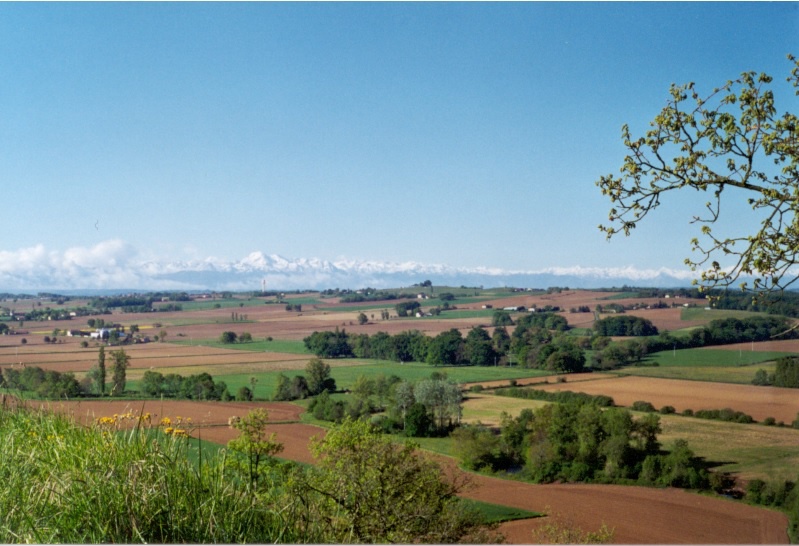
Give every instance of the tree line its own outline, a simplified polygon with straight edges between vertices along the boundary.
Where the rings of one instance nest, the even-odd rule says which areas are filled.
[[[563,331],[565,320],[557,314],[529,314],[518,320],[513,335],[509,335],[505,327],[496,327],[492,335],[482,326],[473,327],[465,336],[457,329],[451,329],[431,337],[413,329],[393,336],[382,331],[373,335],[363,334],[347,334],[345,330],[314,332],[303,341],[309,351],[321,358],[366,358],[404,362],[425,362],[434,366],[488,366],[512,364],[561,372],[581,371],[585,363],[584,352],[573,338],[565,335]],[[553,326],[557,329],[553,333],[548,328]]]
[[[611,369],[629,365],[645,365],[644,358],[651,353],[669,350],[685,349],[757,341],[766,341],[773,338],[784,339],[797,339],[799,332],[791,327],[789,320],[783,317],[769,316],[754,316],[741,319],[733,318],[717,319],[702,327],[692,330],[688,336],[674,336],[667,332],[661,332],[657,335],[614,343],[606,336],[596,336],[590,340],[592,351],[591,367],[595,369]],[[624,317],[609,317],[617,320]]]
[[[363,419],[371,417],[371,422],[384,432],[412,437],[424,437],[445,436],[461,423],[463,395],[460,385],[446,378],[446,374],[433,372],[429,378],[414,382],[402,380],[394,375],[387,377],[382,375],[372,378],[362,375],[358,377],[347,400],[335,400],[326,392],[315,398],[308,408],[315,418],[339,423],[346,419]]]
[[[670,451],[663,450],[657,436],[661,433],[659,417],[652,413],[636,419],[628,410],[612,407],[604,409],[589,399],[575,397],[563,403],[549,404],[535,410],[525,408],[516,418],[504,413],[499,431],[478,425],[461,427],[453,433],[455,449],[463,465],[469,469],[496,472],[513,472],[539,484],[559,481],[639,484],[704,489],[711,486],[711,475],[683,440],[677,440]]]

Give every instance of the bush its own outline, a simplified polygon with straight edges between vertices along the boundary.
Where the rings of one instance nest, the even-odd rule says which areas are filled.
[[[728,422],[735,422],[745,424],[750,424],[756,421],[749,415],[742,412],[733,410],[728,408],[717,410],[697,410],[695,413],[695,417],[705,419],[716,420]]]
[[[654,406],[650,403],[645,401],[635,401],[631,406],[632,411],[649,412],[655,412],[656,410]]]
[[[235,343],[238,337],[236,333],[231,331],[224,331],[220,336],[220,342],[228,344]]]
[[[245,386],[243,386],[237,391],[236,398],[237,401],[253,401],[253,395],[252,390]]]
[[[433,420],[428,413],[427,408],[421,403],[416,402],[408,409],[405,420],[405,435],[411,437],[428,437],[432,435],[435,429]]]
[[[667,405],[665,406],[664,406],[660,409],[660,413],[664,415],[671,414],[676,414],[676,410],[673,406]]]

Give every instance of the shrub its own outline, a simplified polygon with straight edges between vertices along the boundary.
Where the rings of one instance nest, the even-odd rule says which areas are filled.
[[[236,398],[237,401],[253,401],[253,395],[252,390],[245,386],[243,386],[237,391]]]
[[[645,401],[635,401],[631,406],[632,411],[649,412],[655,412],[656,410],[654,406],[650,403]]]
[[[667,405],[665,406],[664,406],[660,409],[660,413],[664,415],[671,414],[676,414],[676,410],[673,406]]]
[[[224,331],[220,336],[220,342],[228,344],[236,342],[238,337],[236,333],[231,331]]]

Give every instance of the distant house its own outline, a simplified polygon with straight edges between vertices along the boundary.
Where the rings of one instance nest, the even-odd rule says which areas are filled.
[[[109,329],[101,328],[103,329],[99,329],[94,332],[90,333],[90,338],[93,339],[108,339],[110,336],[110,331]]]
[[[493,307],[493,305],[489,304],[485,304],[481,306],[483,307],[481,308],[486,309],[492,309]]]

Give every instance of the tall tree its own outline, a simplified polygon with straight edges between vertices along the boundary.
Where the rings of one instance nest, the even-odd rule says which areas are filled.
[[[474,366],[485,366],[494,365],[496,354],[493,347],[491,338],[485,329],[479,326],[471,329],[465,339],[463,350],[465,360]]]
[[[331,367],[319,358],[313,358],[306,364],[307,384],[311,395],[316,395],[326,390],[333,392],[336,388],[335,381],[331,376]]]
[[[104,346],[101,345],[99,348],[98,359],[97,371],[96,378],[97,388],[101,396],[104,396],[105,392],[106,375],[107,375],[105,363],[105,355]]]
[[[628,151],[619,177],[608,175],[600,178],[596,183],[612,202],[608,224],[598,226],[610,238],[619,233],[627,234],[671,192],[687,188],[710,194],[703,216],[694,216],[693,222],[701,225],[700,234],[691,240],[691,248],[699,257],[685,259],[692,269],[700,268],[702,285],[727,287],[741,279],[741,289],[751,288],[761,293],[778,292],[799,279],[789,271],[799,260],[799,118],[793,113],[778,114],[769,75],[747,72],[702,97],[692,83],[671,87],[668,103],[650,124],[651,128],[643,137],[633,138],[627,125],[622,128],[623,142]],[[722,196],[742,196],[751,207],[760,226],[753,234],[716,234],[712,229],[721,216]],[[799,62],[789,55],[792,70],[788,81],[799,90]]]
[[[124,393],[126,384],[126,371],[129,364],[130,358],[122,349],[110,352],[113,360],[112,377],[112,394],[121,395]]]

